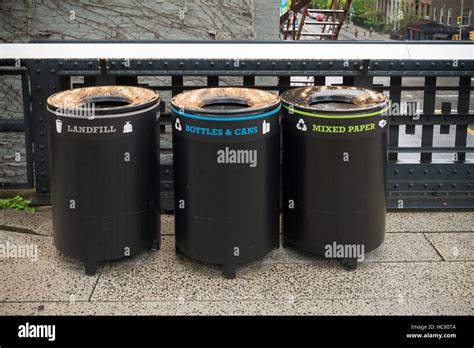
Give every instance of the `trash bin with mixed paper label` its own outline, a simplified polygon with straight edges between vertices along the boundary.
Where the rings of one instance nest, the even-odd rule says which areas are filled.
[[[344,259],[349,268],[355,268],[364,257],[365,253],[377,248],[384,241],[385,227],[385,172],[387,156],[386,141],[387,120],[382,116],[388,105],[388,99],[384,94],[357,87],[303,87],[289,90],[282,94],[283,117],[283,230],[285,243],[304,250],[330,258]]]

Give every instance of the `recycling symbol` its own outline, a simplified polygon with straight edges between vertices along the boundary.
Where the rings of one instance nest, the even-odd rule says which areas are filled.
[[[383,119],[378,122],[379,127],[384,128],[387,123],[387,121]]]
[[[179,118],[177,118],[175,122],[175,126],[176,130],[181,131],[182,129],[182,128]]]
[[[307,131],[307,127],[303,119],[300,118],[296,125],[296,128],[301,131],[305,132]]]

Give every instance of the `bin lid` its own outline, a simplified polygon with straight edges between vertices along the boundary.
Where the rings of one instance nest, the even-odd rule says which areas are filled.
[[[355,113],[378,110],[384,107],[388,101],[388,97],[382,93],[358,87],[330,86],[316,86],[312,87],[306,87],[291,89],[282,94],[282,102],[291,105],[312,111],[324,112],[333,114],[342,113]]]
[[[96,86],[92,87],[78,88],[64,91],[54,94],[47,99],[48,106],[52,111],[60,112],[66,114],[74,114],[74,112],[64,112],[64,110],[73,111],[94,107],[95,114],[100,115],[109,115],[127,113],[136,110],[145,108],[159,102],[159,94],[153,90],[134,86]]]
[[[215,88],[205,88],[184,92],[174,97],[171,102],[173,107],[180,110],[184,110],[188,113],[196,114],[209,115],[219,117],[242,115],[257,114],[273,109],[279,105],[281,99],[276,94],[262,90],[249,88],[231,87],[217,87]]]

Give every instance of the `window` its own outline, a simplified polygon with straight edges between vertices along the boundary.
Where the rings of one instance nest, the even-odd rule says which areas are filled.
[[[444,8],[443,6],[440,10],[440,16],[439,23],[442,24],[443,24],[444,20]]]
[[[437,9],[438,8],[434,7],[433,12],[433,21],[436,22],[437,18]]]
[[[469,9],[463,9],[462,18],[462,24],[465,26],[470,26],[471,24],[471,19],[472,11]]]
[[[452,10],[453,9],[449,8],[447,14],[447,19],[446,23],[449,27],[450,26],[452,17]]]

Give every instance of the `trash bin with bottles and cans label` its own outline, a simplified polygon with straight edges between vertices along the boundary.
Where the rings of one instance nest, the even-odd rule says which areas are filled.
[[[54,242],[60,253],[83,260],[87,274],[95,274],[96,262],[131,256],[152,246],[159,246],[159,133],[159,95],[153,90],[127,86],[103,86],[72,89],[55,94],[48,98],[49,124],[49,143]]]
[[[252,261],[262,257],[279,245],[280,138],[280,99],[275,94],[257,89],[237,88],[204,88],[179,94],[172,99],[173,150],[176,248],[190,258],[205,262],[224,265],[224,275],[228,278],[234,278],[236,264]]]
[[[326,87],[306,87],[287,90],[282,96],[283,119],[283,223],[284,243],[325,257],[345,260],[349,268],[355,268],[366,253],[378,247],[384,241],[385,227],[385,209],[386,131],[388,126],[383,114],[388,104],[388,99],[384,94],[357,87]]]

